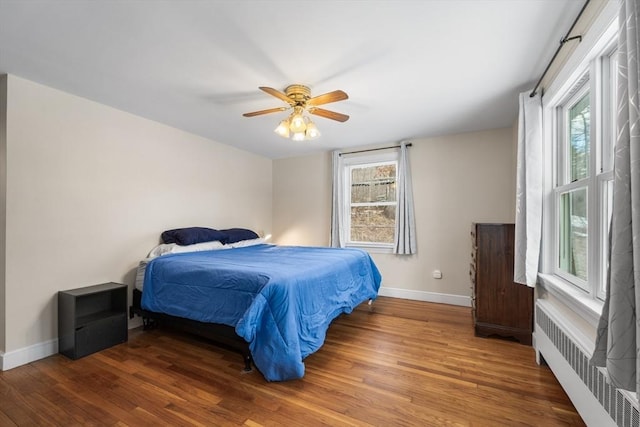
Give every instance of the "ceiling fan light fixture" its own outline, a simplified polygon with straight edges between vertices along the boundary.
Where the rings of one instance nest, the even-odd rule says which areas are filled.
[[[290,134],[290,124],[288,119],[286,119],[281,121],[279,125],[274,129],[274,132],[280,136],[285,138],[289,138]]]
[[[305,132],[304,131],[300,132],[294,132],[291,138],[294,141],[304,141],[305,139]]]
[[[309,121],[306,126],[306,128],[305,135],[307,139],[314,139],[318,138],[321,134],[316,125],[311,121]]]
[[[290,118],[290,124],[289,128],[291,132],[296,133],[300,132],[304,133],[306,129],[306,123],[304,118],[302,114],[302,109],[296,108],[296,109]]]

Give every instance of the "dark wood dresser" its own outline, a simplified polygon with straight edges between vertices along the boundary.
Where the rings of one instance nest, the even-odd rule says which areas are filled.
[[[533,288],[513,282],[514,270],[514,224],[473,223],[471,233],[472,244],[470,274],[472,285],[472,307],[475,332],[476,336],[487,337],[492,335],[509,338],[513,338],[523,344],[531,345],[533,326]]]

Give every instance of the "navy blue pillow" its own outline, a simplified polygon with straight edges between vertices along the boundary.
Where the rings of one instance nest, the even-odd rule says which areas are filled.
[[[242,228],[230,228],[232,229],[219,230],[224,233],[228,236],[227,244],[235,243],[244,240],[256,239],[259,238],[258,234],[251,230]]]
[[[164,231],[161,235],[162,241],[166,244],[174,243],[180,245],[188,245],[205,242],[214,241],[219,241],[224,244],[228,242],[229,236],[224,232],[209,228],[201,227],[191,227],[187,228],[182,228]]]

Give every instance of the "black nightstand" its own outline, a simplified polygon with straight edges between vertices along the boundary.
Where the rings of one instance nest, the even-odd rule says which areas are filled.
[[[58,292],[58,319],[59,353],[73,359],[77,359],[107,348],[127,341],[128,336],[126,312],[127,300],[127,286],[113,282]]]

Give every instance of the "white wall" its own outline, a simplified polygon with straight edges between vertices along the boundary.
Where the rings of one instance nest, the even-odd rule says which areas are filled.
[[[450,303],[467,303],[470,292],[469,274],[470,252],[470,231],[472,222],[513,222],[515,218],[515,145],[513,128],[493,130],[414,140],[410,152],[418,236],[418,252],[416,256],[406,257],[384,254],[371,254],[383,274],[383,292],[390,295]],[[281,244],[328,245],[331,204],[331,159],[328,152],[304,157],[274,160],[274,178],[273,231],[274,241]],[[439,280],[432,278],[431,274],[434,269],[442,270],[443,278]]]
[[[57,339],[57,291],[111,281],[132,285],[135,266],[158,241],[162,230],[186,226],[207,226],[218,228],[237,226],[261,230],[271,230],[272,164],[270,160],[87,100],[10,75],[8,79],[6,149],[7,168],[6,209],[6,271],[4,288],[7,305],[4,315],[5,354]]]

